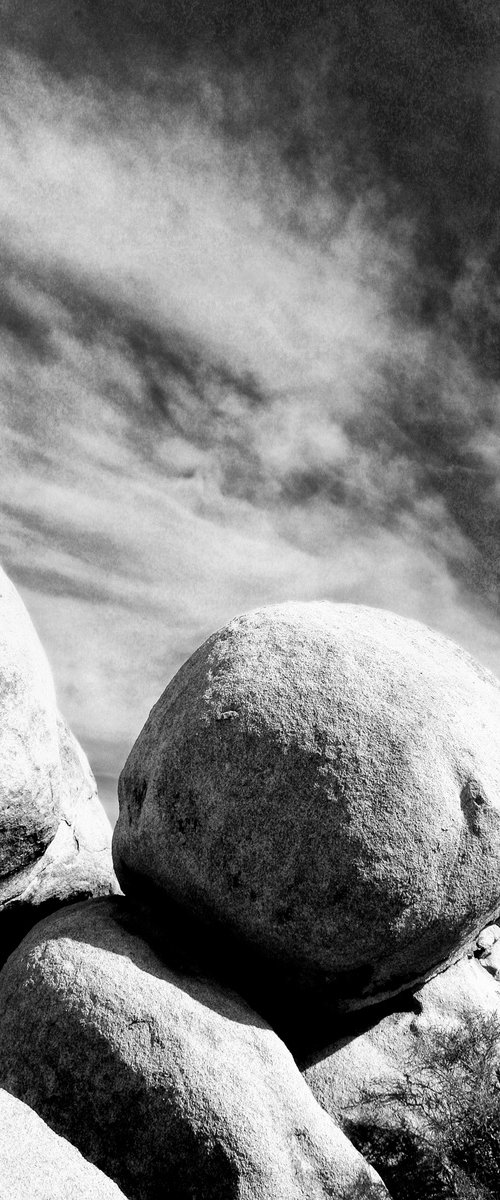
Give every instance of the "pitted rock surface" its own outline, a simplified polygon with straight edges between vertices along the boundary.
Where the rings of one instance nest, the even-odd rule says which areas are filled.
[[[116,1185],[92,1164],[88,1163],[70,1143],[59,1136],[34,1112],[25,1104],[4,1090],[0,1090],[0,1200],[125,1200],[124,1195]]]
[[[332,1009],[351,1009],[380,1000],[421,981],[459,955],[500,908],[500,686],[497,680],[455,644],[420,624],[383,611],[350,605],[289,603],[242,615],[209,639],[178,672],[153,709],[125,765],[119,784],[120,814],[114,837],[114,864],[124,891],[140,896],[149,885],[166,914],[171,904],[202,922],[207,938],[227,940],[239,985],[279,1025],[286,1007],[297,1030],[303,1024],[302,1007],[327,1026]]]
[[[204,1200],[355,1200],[361,1193],[371,1200],[386,1194],[378,1177],[314,1099],[286,1047],[260,1017],[235,995],[204,979],[167,966],[136,930],[137,916],[122,896],[66,907],[36,926],[0,971],[0,1083],[29,1104],[120,1185],[131,1200],[173,1196]]]
[[[50,668],[28,614],[14,587],[0,568],[0,962],[40,914],[66,901],[118,890],[111,862],[111,827],[97,796],[96,784],[85,755],[58,712]]]

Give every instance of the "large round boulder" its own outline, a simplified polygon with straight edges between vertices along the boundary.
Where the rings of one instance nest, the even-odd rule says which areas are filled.
[[[59,714],[49,665],[27,612],[15,589],[0,567],[0,963],[39,915],[64,902],[117,890],[111,859],[111,827],[98,798],[94,779],[83,751]]]
[[[234,993],[165,961],[140,933],[138,912],[120,896],[69,906],[36,925],[0,971],[0,1084],[24,1101],[121,1186],[130,1200],[156,1200],[160,1197],[197,1200],[357,1200],[361,1194],[368,1200],[386,1196],[380,1180],[312,1096],[288,1050],[266,1023]]]
[[[288,603],[243,615],[212,636],[182,667],[154,707],[126,762],[119,784],[120,814],[114,837],[114,861],[124,891],[142,895],[147,887],[168,921],[171,907],[202,922],[206,938],[225,945],[239,983],[282,1030],[304,1027],[304,1005],[317,1026],[334,1009],[348,1010],[380,1000],[418,982],[454,957],[500,907],[500,683],[461,649],[419,623],[367,607],[323,603]]]

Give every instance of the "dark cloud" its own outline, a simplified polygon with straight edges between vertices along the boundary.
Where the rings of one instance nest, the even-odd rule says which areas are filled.
[[[111,370],[104,372],[99,383],[103,400],[127,417],[123,435],[135,454],[154,464],[160,454],[162,474],[192,479],[197,465],[169,454],[170,439],[177,438],[210,457],[222,495],[239,498],[265,510],[304,509],[319,502],[353,515],[367,527],[398,530],[409,515],[419,524],[422,540],[433,545],[437,534],[446,565],[467,590],[477,593],[485,603],[498,607],[500,595],[500,506],[497,463],[487,461],[488,433],[500,431],[495,392],[481,384],[447,330],[437,327],[422,359],[381,362],[379,381],[358,411],[339,411],[334,379],[326,388],[318,411],[306,390],[275,392],[248,371],[239,372],[180,329],[146,319],[142,312],[112,294],[94,291],[88,281],[55,267],[46,269],[13,259],[6,249],[3,258],[3,304],[0,309],[0,327],[18,343],[21,352],[55,364],[64,354],[57,342],[58,327],[93,358],[102,352],[112,365],[120,358],[131,380],[129,391],[122,374],[119,388]],[[111,540],[93,531],[80,532],[75,543],[71,516],[65,529],[64,513],[54,530],[39,514],[25,511],[22,523],[80,560],[101,569],[112,561],[114,573],[130,574],[132,569]],[[304,432],[297,453],[284,451],[280,461],[266,455],[266,428],[275,439],[288,438],[288,413],[298,406],[304,429],[317,427],[320,440],[334,424],[346,438],[341,454],[308,455]],[[436,500],[465,539],[458,553],[455,541],[443,541],[439,522],[425,511],[426,502]],[[64,588],[64,575],[56,571],[37,573],[41,589],[58,591]],[[22,429],[34,427],[33,404],[20,399],[16,417]],[[100,596],[98,585],[87,579],[66,584],[75,593]],[[34,583],[28,568],[23,568],[21,581]],[[4,513],[14,519],[16,509],[5,502]],[[398,337],[398,322],[394,316],[394,335]],[[408,319],[401,315],[401,333]],[[42,409],[37,422],[47,420]]]
[[[101,587],[87,580],[82,585],[70,577],[67,571],[59,572],[51,568],[37,567],[17,561],[15,573],[17,586],[52,597],[64,597],[68,599],[82,599],[91,603],[106,603],[109,599],[109,590],[105,587]]]
[[[339,0],[335,5],[316,0],[273,3],[251,0],[239,5],[229,2],[118,0],[102,5],[85,0],[66,6],[64,22],[57,3],[4,3],[5,41],[32,53],[64,77],[79,80],[82,87],[107,85],[108,119],[120,123],[122,93],[146,96],[152,111],[188,108],[260,163],[262,189],[270,185],[269,143],[298,182],[295,197],[272,197],[297,234],[328,240],[338,227],[340,202],[346,211],[361,196],[370,219],[397,238],[400,219],[415,221],[412,265],[401,277],[398,304],[417,322],[447,325],[481,369],[499,372],[497,301],[499,226],[496,200],[500,178],[497,134],[500,18],[495,0],[444,0],[438,6],[430,0]],[[310,208],[304,198],[333,195],[337,204]]]
[[[22,355],[32,355],[41,362],[54,362],[64,358],[64,349],[58,346],[57,335],[61,332],[95,356],[101,347],[110,358],[121,357],[138,387],[128,393],[122,379],[119,391],[113,382],[112,371],[101,379],[102,397],[126,414],[129,422],[127,433],[135,449],[153,457],[159,441],[175,433],[205,448],[222,441],[230,451],[238,449],[240,438],[230,414],[226,413],[224,403],[228,396],[238,401],[245,416],[267,403],[265,391],[250,370],[238,371],[182,330],[163,321],[147,319],[140,310],[116,295],[98,291],[83,277],[73,275],[57,266],[47,268],[16,258],[5,248],[0,253],[0,330],[13,339]],[[33,407],[30,401],[23,411],[28,425],[33,419]],[[250,453],[248,444],[243,451]]]

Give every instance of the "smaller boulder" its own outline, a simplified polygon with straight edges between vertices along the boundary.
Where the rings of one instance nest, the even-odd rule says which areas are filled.
[[[34,1112],[25,1104],[4,1090],[0,1090],[0,1200],[125,1200],[124,1193],[97,1168],[85,1160],[75,1147],[58,1135]]]
[[[190,972],[167,966],[137,930],[137,913],[119,896],[64,908],[35,927],[0,972],[0,1083],[31,1106],[119,1184],[131,1200],[158,1200],[158,1196],[213,1200],[355,1200],[361,1193],[371,1200],[387,1194],[380,1180],[313,1097],[285,1046],[267,1024],[236,995]]]
[[[492,944],[491,948],[481,955],[479,961],[481,966],[493,976],[495,980],[500,981],[500,944],[498,941]]]
[[[490,924],[480,934],[476,942],[476,948],[480,951],[489,952],[491,949],[500,938],[500,927],[496,924]]]
[[[453,1178],[459,1191],[444,1190],[437,1195],[497,1195],[500,1164],[500,1140],[497,1136],[500,1114],[499,1076],[500,1060],[500,988],[478,959],[466,957],[421,987],[407,1002],[407,1008],[387,1014],[365,1032],[344,1040],[304,1068],[304,1076],[317,1100],[379,1170],[392,1193],[393,1184],[409,1175],[423,1194],[426,1170]],[[476,1191],[465,1185],[467,1175],[491,1190],[491,1181],[497,1179],[493,1190]]]
[[[15,873],[22,871],[40,858],[56,834],[59,823],[59,804],[60,764],[56,720],[56,703],[54,686],[48,662],[26,609],[13,585],[0,567],[0,884]]]
[[[83,751],[59,714],[50,667],[27,612],[15,588],[0,567],[0,964],[36,920],[61,904],[118,890],[111,859],[111,827],[98,798],[94,779]]]
[[[34,923],[62,905],[85,899],[119,892],[111,857],[111,826],[97,793],[95,780],[84,752],[62,717],[57,714],[57,726],[60,767],[59,790],[59,823],[55,834],[39,858],[22,869],[0,880],[0,922],[1,936],[0,965]]]
[[[379,1099],[400,1091],[405,1079],[410,1087],[412,1078],[429,1055],[429,1049],[439,1041],[440,1032],[452,1029],[466,1036],[472,1022],[487,1027],[498,1018],[500,1033],[500,991],[493,979],[483,970],[482,960],[463,958],[406,998],[407,1006],[387,1014],[362,1033],[344,1038],[303,1067],[303,1074],[317,1100],[333,1118],[343,1124],[347,1116],[362,1115],[371,1096],[370,1111],[377,1114],[381,1122],[395,1118],[394,1110]]]

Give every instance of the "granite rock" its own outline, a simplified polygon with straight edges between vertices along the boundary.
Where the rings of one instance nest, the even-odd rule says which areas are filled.
[[[257,610],[236,619],[212,637],[184,664],[154,707],[127,760],[119,784],[120,814],[113,840],[114,865],[122,887],[130,895],[155,897],[159,912],[189,915],[233,969],[235,983],[295,1046],[305,1028],[314,1028],[320,1041],[332,1040],[334,1014],[383,1000],[423,981],[462,953],[500,908],[500,683],[461,649],[422,625],[383,611],[350,605],[290,603]]]
[[[119,1183],[130,1200],[152,1200],[164,1195],[188,1200],[353,1200],[363,1193],[369,1200],[386,1195],[380,1180],[313,1097],[285,1046],[271,1029],[239,997],[198,976],[169,967],[136,930],[137,914],[121,896],[63,908],[33,929],[0,971],[0,1083],[33,1108],[87,1157]]]
[[[124,1195],[116,1185],[93,1165],[86,1161],[70,1143],[58,1135],[34,1112],[25,1104],[4,1090],[0,1090],[0,1200],[125,1200]]]
[[[496,924],[490,924],[482,930],[476,941],[476,947],[478,951],[485,952],[490,951],[491,949],[500,938],[500,927]]]
[[[118,890],[111,859],[111,827],[98,798],[95,782],[85,755],[58,712],[52,677],[44,652],[21,599],[4,573],[0,571],[0,962],[39,916],[64,902]]]
[[[500,1052],[500,988],[475,957],[465,957],[426,983],[406,999],[406,1006],[387,1014],[357,1036],[346,1037],[308,1064],[303,1064],[303,1074],[317,1100],[328,1113],[343,1126],[369,1119],[382,1125],[397,1126],[420,1115],[412,1100],[419,1075],[425,1070],[426,1086],[436,1096],[443,1082],[443,1067],[437,1049],[450,1034],[468,1041],[471,1029],[490,1034],[492,1029],[498,1032]],[[435,1075],[431,1066],[435,1058]],[[457,1070],[451,1063],[450,1072]]]
[[[53,681],[47,660],[27,612],[17,592],[2,570],[0,578],[0,880],[28,867],[40,857],[56,834],[59,824],[59,793],[61,778],[57,724],[55,719],[56,703]]]

